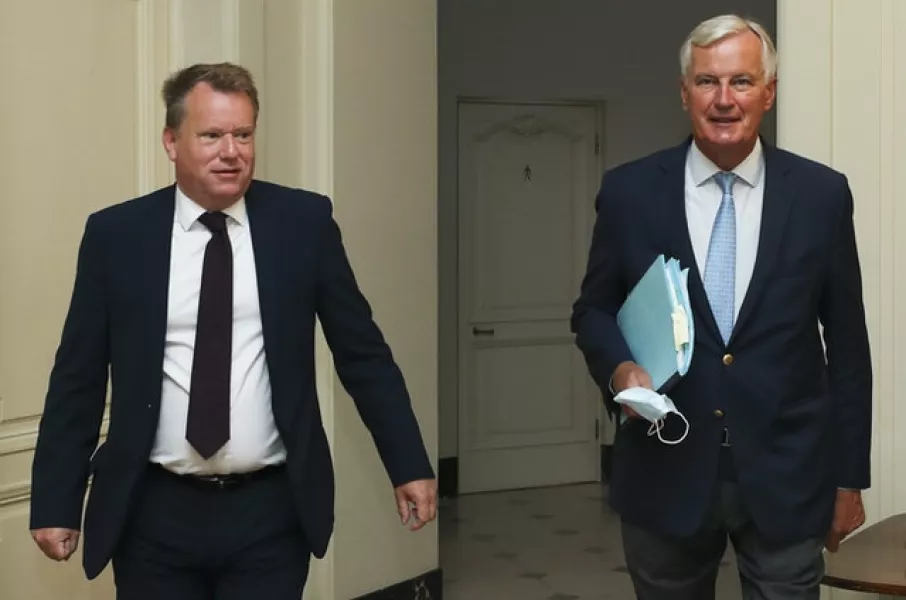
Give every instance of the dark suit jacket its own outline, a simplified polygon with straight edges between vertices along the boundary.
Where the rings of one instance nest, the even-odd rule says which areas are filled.
[[[830,524],[837,487],[868,488],[870,483],[871,391],[872,376],[852,215],[854,202],[845,177],[827,167],[764,144],[765,184],[762,222],[754,272],[730,341],[725,347],[712,314],[694,258],[685,213],[684,174],[688,142],[614,169],[605,175],[596,201],[597,217],[586,277],[573,311],[572,326],[591,373],[609,401],[608,382],[619,362],[633,359],[614,319],[627,294],[659,253],[675,257],[690,270],[689,284],[696,334],[691,370],[667,393],[691,424],[687,439],[673,447],[647,435],[648,422],[630,419],[616,434],[610,495],[612,506],[629,521],[666,535],[688,536],[699,528],[714,497],[723,429],[728,428],[739,485],[755,523],[763,534],[781,541],[825,536]],[[669,419],[665,436],[676,437],[679,419]],[[825,356],[819,322],[824,328]]]
[[[82,505],[89,473],[94,474],[84,521],[84,568],[89,579],[98,575],[107,563],[118,540],[147,466],[158,422],[168,296],[170,244],[174,216],[175,190],[172,186],[89,216],[80,248],[74,290],[51,376],[33,464],[31,527],[82,528]],[[315,556],[322,557],[333,530],[334,484],[332,463],[316,396],[314,354],[316,315],[320,320],[341,381],[354,400],[394,485],[434,477],[402,376],[354,280],[328,198],[255,180],[246,194],[247,212],[253,237],[263,332],[275,421],[287,451],[287,466],[303,531]],[[109,434],[94,456],[105,401],[109,366],[112,385]]]

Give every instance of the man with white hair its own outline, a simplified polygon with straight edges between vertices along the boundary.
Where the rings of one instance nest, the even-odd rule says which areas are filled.
[[[571,322],[578,345],[612,412],[620,412],[612,397],[627,388],[652,386],[649,374],[635,362],[615,318],[630,291],[660,253],[677,258],[689,272],[688,284],[695,326],[694,356],[688,373],[669,389],[662,389],[689,422],[688,436],[679,444],[668,445],[648,433],[650,425],[629,409],[616,434],[610,502],[621,515],[624,552],[638,598],[649,600],[713,600],[717,571],[729,537],[736,551],[744,598],[751,600],[817,599],[824,570],[823,548],[835,552],[841,540],[865,522],[861,491],[870,486],[871,404],[872,373],[853,220],[853,198],[845,176],[829,168],[764,143],[757,134],[763,115],[773,107],[776,94],[776,53],[770,37],[760,25],[732,14],[708,19],[694,29],[681,48],[681,98],[691,122],[691,136],[684,143],[611,170],[605,175],[595,204],[598,212],[587,271]],[[666,418],[664,438],[676,427],[685,428],[680,419]]]

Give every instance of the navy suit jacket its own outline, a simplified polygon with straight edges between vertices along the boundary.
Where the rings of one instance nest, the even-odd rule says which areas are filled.
[[[614,409],[607,385],[618,363],[633,359],[614,319],[626,296],[658,254],[675,257],[690,270],[689,289],[697,334],[690,371],[667,393],[691,424],[687,439],[673,447],[647,435],[649,423],[634,419],[619,427],[615,437],[610,502],[625,519],[664,535],[689,536],[699,529],[714,498],[723,431],[728,428],[739,487],[757,528],[766,536],[782,541],[825,536],[830,526],[837,487],[864,489],[870,486],[871,400],[872,373],[852,215],[853,199],[845,176],[820,164],[764,144],[765,184],[762,221],[754,272],[730,340],[725,346],[711,311],[695,261],[687,225],[684,194],[687,142],[614,169],[605,174],[596,202],[597,216],[587,271],[573,314],[572,327],[591,374]],[[685,429],[679,419],[669,419],[665,436],[674,437]]]
[[[81,244],[73,293],[51,375],[33,465],[31,528],[58,527],[81,529],[83,500],[89,475],[93,475],[84,521],[84,568],[89,579],[99,575],[111,557],[147,468],[159,417],[175,192],[174,185],[90,215]],[[317,315],[333,355],[337,372],[374,439],[393,486],[434,476],[403,378],[354,279],[327,197],[253,180],[245,196],[254,247],[263,335],[276,425],[287,450],[287,468],[300,521],[313,554],[323,557],[333,530],[334,486],[332,463],[316,396],[314,346]],[[98,441],[108,379],[112,382],[109,430],[106,441],[92,457]]]

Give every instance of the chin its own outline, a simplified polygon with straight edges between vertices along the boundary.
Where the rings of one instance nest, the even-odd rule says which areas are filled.
[[[717,147],[731,147],[745,144],[748,140],[743,135],[735,133],[724,133],[718,132],[718,133],[707,136],[707,142],[711,145]]]
[[[221,183],[215,187],[216,191],[221,194],[241,193],[245,190],[249,183],[248,179],[237,180],[237,181]]]

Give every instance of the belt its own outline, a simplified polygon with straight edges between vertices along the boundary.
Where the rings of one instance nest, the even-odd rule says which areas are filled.
[[[151,463],[151,469],[177,481],[203,489],[212,490],[221,490],[232,489],[273,476],[285,470],[285,465],[270,465],[254,471],[244,473],[199,475],[193,474],[179,474],[168,470],[156,463]]]

